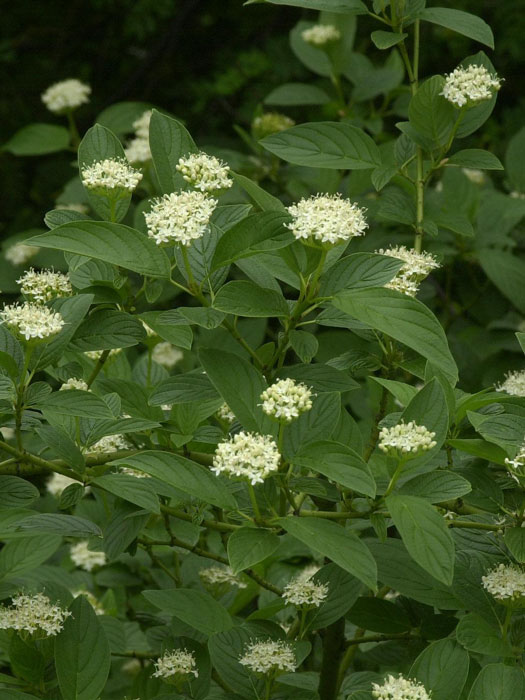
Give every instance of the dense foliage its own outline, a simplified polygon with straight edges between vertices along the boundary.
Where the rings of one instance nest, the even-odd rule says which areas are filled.
[[[82,75],[50,85],[41,96],[44,120],[21,127],[3,146],[10,158],[56,156],[64,186],[41,226],[19,231],[3,240],[0,342],[0,599],[0,696],[8,700],[175,700],[179,699],[312,700],[515,700],[525,696],[525,493],[525,309],[522,219],[525,215],[525,129],[510,137],[501,161],[494,152],[490,117],[506,77],[484,52],[495,48],[492,30],[480,17],[456,9],[425,6],[424,0],[269,0],[263,12],[297,12],[298,22],[290,33],[289,61],[301,69],[268,88],[262,107],[248,99],[234,139],[199,129],[197,140],[171,110],[143,101],[121,101],[104,108],[86,132],[80,126],[96,95]],[[241,73],[223,71],[222,90],[233,92],[259,80],[262,64],[247,51]],[[477,52],[439,58],[443,36],[459,37]],[[159,2],[153,24],[169,9]]]

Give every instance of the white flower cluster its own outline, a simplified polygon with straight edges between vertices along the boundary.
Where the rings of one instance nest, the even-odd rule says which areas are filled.
[[[290,644],[282,641],[259,641],[255,640],[247,645],[246,651],[239,659],[240,664],[249,668],[252,672],[266,674],[270,672],[283,671],[294,672],[296,668],[297,664],[296,658],[293,649]]]
[[[215,157],[201,152],[196,154],[191,154],[184,158],[180,158],[176,168],[182,175],[184,180],[201,192],[210,192],[214,190],[226,189],[232,186],[233,182],[229,175],[230,167]]]
[[[433,440],[435,433],[428,430],[425,426],[416,424],[413,420],[405,424],[403,421],[392,427],[388,428],[382,428],[379,434],[379,441],[378,445],[381,450],[386,453],[400,453],[402,454],[415,453],[432,449],[437,443]]]
[[[143,177],[141,172],[131,166],[125,159],[113,158],[109,158],[104,160],[95,162],[88,166],[83,167],[81,173],[82,182],[86,189],[103,191],[112,190],[126,190],[131,193],[137,186]]]
[[[464,106],[469,102],[474,103],[491,99],[494,92],[500,90],[500,79],[495,75],[491,74],[484,66],[473,64],[468,66],[456,68],[453,72],[446,76],[445,83],[441,94],[450,102],[460,107]]]
[[[373,683],[372,696],[378,700],[430,700],[432,694],[427,691],[423,685],[412,680],[405,678],[401,675],[397,677],[389,675],[383,685]]]
[[[167,369],[171,369],[179,362],[183,359],[183,352],[179,349],[166,341],[156,344],[152,351],[152,360],[158,364],[159,364]]]
[[[235,419],[235,414],[231,410],[227,403],[223,403],[217,411],[217,415],[219,419],[224,421],[228,423],[232,423]]]
[[[510,395],[521,397],[525,397],[525,370],[520,370],[518,371],[512,371],[506,374],[503,382],[495,387],[497,391],[504,392]]]
[[[149,236],[159,245],[163,243],[173,243],[178,242],[187,246],[191,245],[192,241],[201,238],[209,227],[210,219],[217,204],[217,200],[197,191],[182,191],[178,193],[166,194],[154,201],[150,212],[144,213]]]
[[[44,270],[37,272],[31,267],[16,283],[20,284],[22,294],[32,301],[41,302],[46,302],[56,297],[68,296],[72,294],[72,287],[68,275],[50,270]]]
[[[326,598],[329,589],[327,584],[315,582],[311,577],[305,578],[300,575],[292,580],[285,586],[283,593],[284,600],[288,603],[298,607],[304,606],[311,607],[319,607]]]
[[[102,350],[92,350],[90,351],[85,351],[83,354],[90,359],[95,360],[99,360],[102,355],[104,351]],[[110,350],[108,358],[113,356],[121,352],[123,348],[115,348]]]
[[[28,340],[39,338],[44,339],[54,335],[61,331],[65,323],[62,317],[58,312],[54,312],[45,306],[34,303],[27,302],[22,304],[6,305],[0,313],[0,317],[7,327],[17,335]]]
[[[146,478],[150,478],[149,475],[137,469],[132,468],[128,467],[120,467],[119,472],[126,475],[141,479]]]
[[[440,265],[432,254],[425,252],[418,252],[412,249],[408,249],[404,246],[396,246],[385,249],[379,249],[375,251],[376,253],[398,259],[404,262],[395,277],[384,287],[396,290],[414,297],[419,289],[419,284],[431,271],[440,267]]]
[[[24,631],[31,633],[42,632],[47,636],[54,636],[62,630],[64,621],[71,613],[57,605],[53,605],[48,597],[39,593],[32,596],[20,594],[12,598],[12,607],[8,608],[0,605],[0,629],[10,629]]]
[[[82,379],[71,377],[65,382],[60,386],[60,391],[67,390],[75,390],[90,391],[87,382]]]
[[[297,203],[287,208],[293,219],[291,223],[285,224],[298,240],[304,239],[333,245],[351,240],[354,237],[363,235],[367,225],[363,210],[349,200],[342,198],[340,194],[330,195],[319,194],[308,198],[304,198]]]
[[[83,569],[88,572],[100,566],[104,566],[106,562],[106,556],[104,552],[98,551],[93,551],[89,550],[89,542],[86,540],[82,540],[70,546],[70,556],[75,566]]]
[[[272,134],[280,132],[295,126],[295,121],[286,115],[276,112],[268,112],[255,118],[252,123],[252,130],[256,139],[261,139]]]
[[[199,575],[205,585],[224,584],[242,589],[247,587],[247,584],[234,574],[230,567],[215,566],[199,570]]]
[[[475,184],[480,185],[484,183],[486,178],[485,174],[482,170],[469,168],[462,168],[461,171],[466,176],[468,180]]]
[[[295,382],[293,379],[288,378],[279,380],[267,388],[261,395],[263,411],[268,415],[285,422],[290,422],[312,408],[312,392],[305,384]]]
[[[251,484],[262,483],[267,476],[278,469],[280,460],[280,455],[275,442],[271,436],[241,431],[222,443],[218,443],[213,459],[212,471],[217,474],[225,473],[229,476],[234,476],[248,479]]]
[[[80,202],[76,202],[72,203],[59,203],[55,206],[55,210],[60,210],[73,211],[79,213],[86,214],[89,212],[89,208],[87,205]]]
[[[106,612],[104,607],[96,597],[89,591],[85,589],[79,589],[72,592],[73,597],[76,598],[80,596],[84,596],[88,601],[92,607],[96,615],[104,615]]]
[[[5,259],[13,265],[22,265],[29,261],[39,250],[39,247],[27,245],[23,243],[15,243],[5,250]]]
[[[114,434],[112,435],[108,435],[103,437],[90,446],[87,451],[90,455],[110,453],[128,449],[130,446],[124,436],[120,434]]]
[[[520,448],[518,454],[513,459],[505,458],[505,463],[512,477],[521,485],[523,480],[523,484],[525,487],[525,442]]]
[[[91,92],[91,87],[77,79],[69,79],[56,83],[50,86],[41,96],[42,101],[51,112],[60,113],[77,108],[83,104],[88,103]]]
[[[135,137],[126,145],[125,152],[126,157],[130,163],[148,162],[152,156],[149,143],[149,127],[152,114],[152,110],[146,110],[139,118],[133,122],[133,126],[135,133]]]
[[[519,567],[515,565],[510,565],[500,564],[492,570],[482,577],[482,585],[496,600],[506,601],[510,600],[514,601],[525,597],[525,572]]]
[[[341,33],[334,25],[328,24],[317,24],[302,31],[301,36],[304,41],[316,47],[324,46],[325,44],[337,41],[341,38]]]
[[[79,483],[78,481],[70,478],[70,477],[54,472],[51,476],[46,483],[46,490],[55,497],[60,497],[62,491],[70,485],[74,483]]]
[[[193,675],[196,679],[198,676],[195,654],[184,649],[165,652],[163,656],[158,659],[155,663],[156,670],[153,676],[168,679],[174,676],[186,676]]]

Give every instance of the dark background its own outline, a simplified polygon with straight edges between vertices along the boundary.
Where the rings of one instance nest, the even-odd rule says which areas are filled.
[[[150,101],[184,120],[198,143],[243,148],[233,128],[234,123],[247,127],[266,93],[283,82],[309,80],[313,77],[294,56],[288,45],[288,32],[301,17],[310,16],[299,8],[270,5],[243,6],[241,0],[47,0],[40,2],[23,0],[3,7],[0,46],[0,78],[2,89],[0,104],[0,143],[5,142],[19,127],[32,122],[62,123],[41,104],[40,94],[52,83],[74,76],[92,85],[91,103],[82,108],[79,117],[81,132],[91,125],[101,110],[118,100]],[[522,86],[525,69],[525,0],[440,0],[437,4],[470,11],[484,18],[494,30],[497,51],[487,50],[499,74],[505,79],[494,115],[484,127],[479,141],[501,157],[508,139],[522,126],[525,103]],[[0,238],[41,224],[41,217],[52,205],[64,182],[71,176],[70,154],[21,159],[0,151],[0,179],[3,203],[0,218]],[[479,45],[457,34],[426,24],[423,29],[421,75],[452,70],[464,56],[479,50]],[[368,35],[377,27],[373,20],[360,16],[355,50],[375,54]],[[320,116],[289,109],[284,110],[299,121]]]

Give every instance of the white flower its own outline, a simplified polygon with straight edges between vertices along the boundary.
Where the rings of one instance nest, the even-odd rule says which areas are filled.
[[[230,567],[215,566],[199,570],[199,575],[203,582],[204,583],[209,585],[218,584],[226,584],[237,587],[240,589],[246,588],[247,584],[234,574]]]
[[[515,601],[521,598],[525,598],[525,571],[516,565],[510,565],[500,564],[486,574],[482,579],[482,586],[495,598],[502,601],[511,600]]]
[[[319,571],[321,567],[315,563],[311,563],[306,566],[300,573],[295,576],[294,580],[303,582],[308,581]]]
[[[182,360],[184,356],[182,351],[166,341],[156,344],[152,351],[152,360],[168,369],[173,368],[176,364]]]
[[[432,694],[427,691],[423,685],[412,680],[407,679],[402,676],[395,677],[389,674],[383,685],[373,683],[372,696],[378,700],[430,700]]]
[[[130,163],[141,163],[151,160],[152,156],[148,138],[142,138],[138,137],[129,141],[125,149],[125,156]]]
[[[208,229],[211,217],[218,201],[198,191],[183,191],[178,193],[165,194],[160,198],[155,200],[150,211],[144,213],[149,236],[159,245],[163,243],[173,243],[178,242],[189,247],[193,241],[202,237]]]
[[[272,134],[280,132],[295,126],[295,121],[286,115],[276,112],[268,112],[255,118],[252,123],[252,130],[256,139],[261,139]]]
[[[393,279],[384,286],[414,297],[419,289],[419,282],[425,278],[431,271],[441,267],[433,255],[427,252],[418,252],[412,249],[408,249],[404,246],[394,246],[386,249],[377,249],[375,253],[395,258],[403,261],[403,265]]]
[[[23,243],[15,243],[5,250],[5,259],[13,265],[21,265],[27,262],[39,251],[39,247],[27,245]]]
[[[80,596],[85,596],[92,607],[96,615],[104,615],[106,611],[104,607],[100,602],[90,591],[83,589],[77,590],[72,592],[73,597],[76,598]]]
[[[102,355],[104,351],[102,350],[92,350],[90,351],[85,351],[83,354],[90,359],[95,360],[99,360]],[[123,348],[115,348],[110,350],[108,358],[113,356],[121,352]]]
[[[90,572],[94,569],[100,566],[104,566],[106,562],[106,553],[99,551],[89,551],[89,543],[86,539],[73,544],[70,548],[70,556],[74,564],[78,567]]]
[[[338,41],[341,37],[341,33],[334,25],[326,24],[317,24],[301,32],[301,36],[304,41],[316,47],[323,46],[330,42]]]
[[[74,211],[78,213],[87,214],[89,211],[89,207],[85,204],[78,202],[73,203],[59,203],[55,206],[55,210],[59,210]]]
[[[147,474],[137,469],[132,468],[128,467],[120,467],[119,471],[121,474],[125,474],[137,478],[141,479],[145,478],[149,478],[151,477]]]
[[[520,448],[518,453],[513,459],[505,458],[505,464],[506,464],[510,474],[517,483],[521,485],[523,479],[525,486],[525,442]]]
[[[182,175],[184,180],[200,191],[205,192],[229,188],[233,183],[232,179],[228,176],[230,170],[228,166],[217,158],[202,152],[195,154],[191,154],[184,158],[180,158],[176,168]]]
[[[384,285],[385,288],[391,289],[410,296],[415,297],[419,289],[419,283],[408,277],[398,274],[389,282]]]
[[[63,81],[52,84],[41,96],[42,101],[51,112],[58,113],[74,109],[84,104],[89,102],[89,96],[91,93],[91,87],[77,79],[68,79]]]
[[[79,483],[78,481],[67,476],[54,472],[51,476],[46,483],[46,490],[54,496],[54,497],[59,498],[62,493],[62,491],[70,485],[75,483]]]
[[[37,338],[43,339],[57,334],[63,327],[65,322],[60,314],[51,310],[43,305],[27,302],[22,304],[6,305],[0,313],[0,317],[9,329],[19,336],[29,340]]]
[[[235,414],[231,410],[227,403],[223,403],[217,411],[217,415],[219,419],[224,421],[228,423],[232,423],[235,419]]]
[[[323,583],[318,583],[310,578],[305,579],[300,576],[291,580],[285,587],[282,596],[287,603],[297,606],[319,607],[326,598],[328,594],[328,586]]]
[[[481,170],[477,169],[465,168],[461,168],[462,172],[471,182],[475,184],[482,185],[485,181],[485,173]]]
[[[37,273],[33,268],[29,268],[16,282],[21,285],[21,292],[32,301],[41,302],[45,302],[57,297],[68,296],[72,294],[72,287],[68,275],[50,270],[43,270]]]
[[[82,184],[88,189],[93,190],[113,190],[117,189],[131,192],[137,187],[143,176],[139,171],[131,166],[125,159],[111,158],[95,162],[88,166],[83,166],[81,173]]]
[[[291,223],[285,224],[292,232],[297,239],[308,239],[323,243],[336,244],[350,240],[354,237],[363,235],[367,225],[363,210],[349,200],[342,198],[340,194],[332,195],[325,195],[319,194],[308,198],[304,198],[297,203],[287,208],[293,219]]]
[[[60,391],[67,390],[76,390],[89,391],[89,388],[86,382],[82,379],[71,377],[64,383],[60,386]]]
[[[509,195],[511,198],[518,199],[525,199],[525,193],[523,193],[519,191],[513,190],[515,191],[511,191]]]
[[[495,75],[491,74],[484,66],[473,64],[468,66],[456,68],[453,72],[446,76],[445,83],[441,94],[450,102],[460,107],[464,106],[469,102],[474,103],[491,99],[494,92],[500,90],[500,79]]]
[[[122,434],[114,434],[112,435],[108,435],[103,437],[90,446],[87,451],[90,455],[112,453],[121,450],[125,450],[130,448],[129,444]]]
[[[496,391],[505,392],[510,395],[521,397],[525,397],[525,370],[520,370],[518,371],[512,371],[507,373],[503,382],[495,387]]]
[[[433,439],[436,433],[428,430],[425,426],[416,424],[413,420],[406,424],[403,421],[392,427],[388,428],[382,428],[379,434],[379,441],[378,446],[383,452],[407,454],[430,450],[437,444]]]
[[[179,649],[172,651],[168,651],[155,662],[156,671],[152,676],[169,679],[176,675],[183,676],[193,675],[196,679],[198,676],[195,654],[184,649]]]
[[[251,484],[262,483],[267,476],[278,469],[280,460],[280,455],[275,442],[271,436],[252,433],[247,433],[242,431],[223,442],[218,444],[213,459],[213,465],[211,470],[218,475],[224,472],[229,476],[234,476],[247,478]]]
[[[135,132],[135,134],[138,138],[149,139],[149,131],[150,123],[152,115],[152,110],[146,110],[141,116],[134,121],[132,125]]]
[[[308,411],[312,408],[311,391],[307,386],[301,383],[297,383],[292,379],[288,378],[277,381],[261,393],[262,405],[262,409],[266,414],[282,420],[286,422],[290,422],[301,414]]]
[[[274,671],[283,671],[294,672],[297,666],[296,658],[292,646],[286,642],[280,641],[259,641],[255,640],[247,645],[246,650],[243,655],[239,658],[239,663],[249,668],[252,672],[265,674]]]
[[[62,630],[65,619],[72,614],[68,611],[51,603],[50,599],[41,593],[32,596],[20,594],[12,598],[12,608],[0,606],[0,629],[24,630],[30,633],[43,632],[47,636],[54,636]]]

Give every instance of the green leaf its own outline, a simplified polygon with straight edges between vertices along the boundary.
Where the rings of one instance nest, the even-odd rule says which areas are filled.
[[[236,504],[233,497],[219,479],[204,467],[181,456],[172,453],[157,451],[146,451],[139,454],[130,456],[110,462],[114,465],[128,466],[144,472],[166,484],[174,487],[193,497],[221,508],[228,509],[235,508]]]
[[[353,576],[335,564],[331,563],[324,566],[312,577],[315,582],[328,584],[328,594],[326,598],[318,609],[310,612],[308,623],[310,629],[323,629],[342,617],[352,606],[364,589],[363,584]]]
[[[368,169],[381,165],[381,158],[378,148],[370,136],[360,129],[345,123],[329,122],[316,122],[292,127],[262,139],[260,143],[264,148],[285,161],[315,168],[346,169]]]
[[[442,469],[439,469],[429,473],[419,475],[407,482],[399,489],[399,493],[403,495],[410,495],[419,497],[432,503],[439,503],[460,498],[472,490],[471,483],[459,475]]]
[[[421,498],[412,496],[392,494],[386,498],[386,504],[395,525],[409,553],[416,562],[433,576],[447,585],[452,583],[454,568],[454,541],[444,520],[428,502]]]
[[[179,588],[164,590],[145,590],[142,594],[150,603],[164,612],[175,617],[208,637],[231,629],[233,625],[232,619],[224,607],[208,593],[190,589]]]
[[[159,500],[152,486],[144,479],[138,479],[130,475],[124,474],[109,474],[91,479],[91,483],[98,486],[114,495],[137,505],[151,512],[160,513],[160,507]]]
[[[409,35],[406,33],[399,33],[380,30],[376,30],[371,33],[371,38],[374,44],[378,49],[383,50],[390,48],[404,40]]]
[[[78,153],[79,172],[82,180],[82,170],[94,163],[108,159],[126,159],[123,147],[119,139],[108,129],[96,123],[85,134],[79,146]],[[108,197],[94,192],[85,186],[85,191],[90,205],[102,218],[108,221],[112,220],[119,223],[127,213],[132,197],[131,192],[121,192],[124,196],[118,199],[113,211]]]
[[[140,314],[140,319],[143,321],[163,339],[183,349],[191,349],[193,340],[193,333],[186,319],[182,317],[178,309],[164,312],[160,311],[147,311]]]
[[[83,473],[85,466],[85,462],[84,457],[79,448],[64,429],[49,425],[42,425],[35,431],[48,448],[49,448],[61,458],[65,460],[72,469],[79,473]]]
[[[463,138],[477,131],[482,124],[489,118],[496,104],[498,92],[496,91],[490,100],[485,100],[467,110],[457,131],[456,138]],[[479,52],[464,59],[460,64],[463,68],[469,65],[483,65],[491,74],[495,74],[496,71],[492,63],[483,51]]]
[[[360,252],[343,257],[338,261],[323,274],[319,292],[320,296],[331,296],[344,289],[355,289],[381,286],[392,280],[403,265],[402,261],[394,257],[370,253]]]
[[[523,281],[525,274],[525,261],[509,252],[490,248],[479,250],[478,257],[481,265],[485,273],[494,285],[500,290],[503,295],[507,297],[521,313],[525,313],[525,292]]]
[[[446,165],[450,166],[452,165],[467,168],[493,170],[503,170],[504,167],[499,159],[495,155],[488,151],[481,149],[465,149],[457,152],[448,158]]]
[[[441,95],[445,80],[442,76],[436,76],[431,77],[422,84],[412,98],[409,105],[409,117],[410,123],[415,130],[424,137],[431,140],[437,147],[446,144],[457,117],[455,107]]]
[[[506,450],[515,450],[517,446],[523,442],[523,437],[525,434],[525,416],[510,414],[500,414],[489,416],[468,412],[468,416],[470,421],[478,433],[487,440]]]
[[[473,684],[467,700],[516,700],[521,696],[525,696],[525,675],[522,669],[515,667],[499,663],[497,664],[489,664],[483,667]]]
[[[262,188],[246,176],[231,171],[230,174],[236,184],[240,186],[259,207],[263,211],[269,211],[286,212],[285,206],[279,199],[268,193]]]
[[[522,127],[510,140],[507,147],[505,155],[505,167],[506,175],[513,189],[521,193],[525,192],[525,175],[523,165],[525,161],[525,127]]]
[[[505,657],[512,656],[513,652],[508,642],[502,639],[500,631],[491,625],[476,613],[469,613],[460,619],[459,623],[456,629],[456,637],[459,643],[467,649],[473,652],[490,656],[498,656]]]
[[[30,504],[40,496],[39,491],[33,484],[26,480],[16,476],[4,475],[0,475],[0,508],[20,508]]]
[[[91,220],[91,217],[86,214],[72,210],[53,209],[46,213],[44,217],[44,222],[49,229],[53,229],[63,224],[81,220]]]
[[[419,18],[428,22],[439,25],[468,37],[488,46],[493,49],[494,47],[494,39],[492,31],[488,24],[483,20],[476,16],[461,10],[448,8],[433,7],[423,9],[419,14]]]
[[[400,607],[391,602],[385,600],[365,597],[360,597],[355,603],[349,611],[346,617],[355,625],[365,630],[395,634],[405,632],[410,630],[412,625],[409,617]]]
[[[447,441],[447,444],[453,448],[486,460],[495,462],[497,464],[504,465],[507,454],[505,451],[496,445],[479,439],[452,439]]]
[[[312,409],[304,413],[289,426],[285,432],[283,444],[283,454],[288,460],[292,459],[299,450],[303,449],[305,445],[323,439],[329,439],[334,432],[339,420],[341,411],[341,398],[339,392],[331,392],[314,397]]]
[[[287,317],[290,313],[288,305],[282,294],[272,289],[266,289],[248,280],[230,281],[220,289],[213,300],[213,306],[218,310],[236,315],[250,317]]]
[[[322,105],[331,101],[331,99],[324,90],[316,86],[303,83],[287,83],[276,88],[269,93],[264,100],[264,103],[269,105],[290,106],[313,105]]]
[[[100,398],[91,392],[73,389],[74,390],[60,391],[54,392],[50,394],[36,405],[41,410],[51,409],[55,414],[62,415],[67,415],[90,418],[113,418],[113,414],[108,405]]]
[[[395,338],[422,355],[438,368],[455,384],[458,374],[455,362],[450,352],[445,334],[440,324],[430,310],[418,300],[389,289],[371,288],[339,292],[333,301],[333,305],[363,322]]]
[[[186,184],[182,176],[176,169],[179,159],[197,151],[198,150],[191,136],[182,123],[161,113],[154,109],[152,115],[150,124],[149,139],[155,170],[163,192],[170,193],[180,189],[184,189]]]
[[[418,392],[417,388],[412,385],[405,384],[405,383],[393,380],[388,380],[380,377],[372,376],[371,379],[387,389],[402,406],[407,406],[412,399],[413,399]]]
[[[72,341],[74,348],[82,352],[93,350],[130,347],[139,343],[146,337],[146,332],[141,322],[129,314],[111,309],[106,308],[95,311],[86,318],[77,330]]]
[[[311,333],[305,331],[291,330],[289,336],[291,347],[302,362],[306,363],[310,363],[317,353],[319,348],[319,343],[316,337]]]
[[[200,371],[170,377],[158,385],[152,393],[149,400],[150,405],[157,406],[165,404],[177,404],[190,403],[194,401],[206,401],[210,399],[218,398],[219,394],[207,376]]]
[[[61,126],[52,125],[41,123],[35,123],[22,128],[18,131],[3,145],[2,150],[7,151],[18,156],[25,156],[42,155],[57,152],[68,148],[70,140],[70,136],[68,130]]]
[[[335,523],[322,518],[312,517],[289,517],[281,518],[277,521],[288,533],[322,555],[328,557],[339,566],[360,580],[372,590],[376,590],[377,572],[375,561],[367,547],[354,533]]]
[[[27,244],[64,251],[102,260],[151,277],[170,278],[170,264],[166,253],[144,234],[128,226],[100,221],[79,221],[74,223],[66,224],[28,240]]]
[[[231,568],[235,574],[242,571],[262,561],[271,555],[276,550],[279,545],[279,538],[271,531],[259,528],[242,527],[232,533],[228,539],[228,556]]]
[[[76,598],[70,606],[71,616],[66,619],[63,630],[55,639],[55,663],[58,680],[63,700],[97,700],[105,685],[109,673],[111,661],[110,648],[100,621],[86,597],[81,595]]]
[[[258,3],[262,1],[277,5],[284,5],[303,8],[313,10],[326,10],[334,13],[349,14],[366,14],[366,7],[361,0],[249,0],[243,4],[249,5]]]
[[[414,662],[409,673],[409,677],[422,683],[427,689],[432,691],[432,700],[459,700],[468,675],[469,667],[469,654],[452,639],[442,639],[427,646],[419,655]]]
[[[145,111],[151,109],[151,104],[144,102],[125,101],[112,104],[101,112],[96,119],[97,124],[101,125],[116,134],[121,135],[130,134],[133,130],[133,122],[143,115]]]
[[[350,377],[348,373],[337,369],[327,364],[316,363],[312,364],[301,364],[288,366],[279,371],[278,378],[288,377],[300,382],[307,384],[316,394],[351,391],[356,389],[360,386]]]
[[[32,532],[46,534],[57,534],[65,536],[84,538],[92,536],[102,536],[101,530],[95,523],[80,517],[60,514],[42,513],[43,514],[32,515],[17,522],[12,526],[17,532]]]
[[[293,457],[291,461],[295,464],[323,474],[332,481],[354,491],[375,498],[376,492],[376,487],[374,479],[368,465],[354,450],[347,446],[336,442],[320,441],[309,444],[301,449]]]
[[[42,564],[51,556],[55,553],[61,544],[62,540],[61,536],[49,536],[48,534],[35,537],[26,537],[14,540],[5,544],[0,552],[0,579],[5,578],[12,578],[34,569]]]
[[[525,529],[520,527],[513,527],[505,530],[504,540],[506,545],[515,559],[521,563],[525,563]]]

